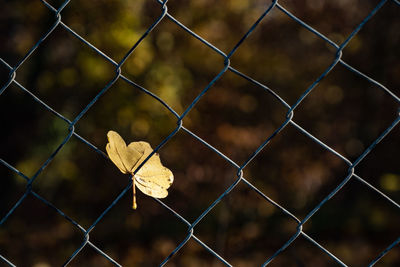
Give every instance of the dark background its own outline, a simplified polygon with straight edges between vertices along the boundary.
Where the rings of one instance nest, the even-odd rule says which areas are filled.
[[[353,162],[397,118],[399,103],[379,88],[339,64],[314,89],[295,110],[293,120],[318,139]],[[274,7],[231,58],[231,66],[272,89],[291,106],[334,60],[336,49]],[[227,70],[183,120],[183,125],[240,165],[285,121],[287,108],[260,87]],[[301,220],[347,176],[348,165],[289,124],[244,168],[244,178]],[[160,97],[180,115],[224,66],[224,58],[165,17],[137,48],[122,67],[122,74]],[[354,178],[303,226],[306,233],[349,266],[365,266],[400,236],[400,214],[398,208]],[[91,100],[116,75],[114,66],[59,25],[17,71],[16,81],[66,118],[73,120]],[[242,182],[194,228],[194,235],[234,266],[260,266],[295,233],[297,223]],[[113,164],[73,135],[53,160],[33,183],[33,190],[87,229],[130,182]],[[90,235],[90,241],[123,266],[156,266],[187,236],[187,226],[155,201],[138,192],[138,210],[132,211],[130,190],[94,228]],[[160,151],[162,163],[173,171],[175,179],[164,202],[191,223],[237,179],[235,168],[217,154],[181,129]],[[107,130],[118,131],[127,142],[139,140],[150,142],[154,148],[176,128],[176,117],[156,100],[120,79],[89,110],[75,126],[75,132],[105,152]],[[13,82],[0,97],[1,131],[0,158],[31,178],[68,134],[68,123],[53,115]],[[83,243],[83,234],[64,218],[30,194],[0,228],[0,254],[19,266],[59,266]],[[133,45],[163,11],[156,1],[73,1],[61,12],[62,22],[118,63]],[[400,96],[400,7],[389,0],[343,50],[343,61],[384,85],[396,95]],[[218,0],[177,1],[171,0],[168,4],[168,12],[186,26],[227,54],[270,4],[264,1]],[[55,22],[54,14],[40,1],[2,0],[0,15],[0,57],[13,67]],[[296,16],[336,43],[341,44],[379,1],[285,1],[278,2]],[[400,199],[399,129],[398,125],[354,170],[357,174],[398,203]],[[337,266],[333,260],[301,235],[292,245],[271,262],[271,266]],[[0,163],[0,218],[4,217],[26,190],[26,181]],[[169,262],[166,266],[218,266],[223,265],[192,238]],[[106,259],[87,245],[69,266],[113,266]],[[375,266],[399,266],[400,251],[396,246]],[[1,86],[6,83],[9,70],[0,63]],[[63,1],[48,1],[57,9]]]

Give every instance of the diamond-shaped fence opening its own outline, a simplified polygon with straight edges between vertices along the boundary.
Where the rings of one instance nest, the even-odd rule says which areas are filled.
[[[400,266],[399,242],[400,146],[399,132],[400,112],[399,81],[400,2],[396,0],[365,1],[218,1],[70,1],[20,0],[3,3],[1,15],[0,83],[2,131],[1,152],[0,262],[10,266],[197,266],[208,264],[215,266],[330,266],[334,264],[345,266]],[[115,129],[126,139],[148,141],[175,176],[167,199],[152,198],[139,193],[137,197],[139,209],[130,211],[132,180],[118,171],[105,154],[106,132]]]

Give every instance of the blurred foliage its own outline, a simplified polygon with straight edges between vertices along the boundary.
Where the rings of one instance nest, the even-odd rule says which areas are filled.
[[[398,103],[384,92],[338,64],[296,109],[293,120],[322,141],[351,160],[355,160],[398,116]],[[212,87],[183,120],[183,125],[240,165],[286,120],[287,108],[260,87],[228,70]],[[275,8],[266,17],[232,57],[231,66],[271,88],[292,106],[311,83],[333,62],[335,52],[330,45]],[[302,220],[347,175],[347,165],[289,124],[244,168],[244,177],[264,193]],[[156,28],[144,39],[121,68],[125,76],[160,97],[180,114],[224,67],[224,58],[165,17]],[[115,66],[59,25],[17,71],[17,81],[66,118],[73,120],[100,90],[115,77]],[[305,232],[348,265],[364,267],[399,236],[400,213],[398,209],[357,180],[352,180],[304,225]],[[194,228],[194,235],[235,266],[256,266],[265,261],[296,232],[296,222],[261,197],[244,183],[240,184]],[[33,184],[33,190],[85,228],[89,227],[128,184],[128,177],[121,174],[112,163],[73,136]],[[130,210],[131,196],[129,191],[110,211],[89,235],[93,243],[124,266],[153,266],[158,264],[187,236],[187,226],[152,199],[139,193],[137,211]],[[146,140],[155,147],[176,128],[176,117],[156,100],[120,78],[76,124],[76,132],[104,152],[107,130],[116,130],[127,140]],[[188,133],[180,131],[159,151],[164,165],[174,171],[175,181],[165,202],[191,223],[237,179],[235,168]],[[28,196],[0,228],[0,253],[19,266],[60,266],[83,242],[82,232],[35,197]],[[30,178],[68,135],[68,124],[51,113],[13,83],[0,98],[0,107],[2,132],[0,157]],[[62,22],[118,63],[145,31],[163,13],[157,1],[125,1],[119,0],[77,1],[73,0],[61,12]],[[343,60],[381,83],[398,95],[400,86],[400,34],[399,7],[389,0],[351,41],[343,52]],[[170,0],[167,11],[186,26],[227,54],[271,3],[260,0],[246,1],[237,0],[221,1],[204,0],[178,1]],[[0,14],[0,57],[13,67],[55,22],[54,14],[39,1],[16,0],[4,2]],[[379,1],[323,1],[278,1],[284,7],[336,43],[342,43]],[[396,201],[400,202],[399,127],[397,127],[357,166],[356,173]],[[332,259],[303,237],[299,238],[272,262],[271,266],[334,266]],[[25,191],[26,181],[0,164],[0,217],[4,217]],[[221,266],[220,262],[192,238],[169,262],[167,266]],[[69,266],[111,266],[107,260],[87,245]],[[400,266],[399,248],[395,248],[382,259],[379,266]],[[7,82],[8,69],[0,65],[0,84]],[[63,1],[51,0],[50,4],[57,8]]]

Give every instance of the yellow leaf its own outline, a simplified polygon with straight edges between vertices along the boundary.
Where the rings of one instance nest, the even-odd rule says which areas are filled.
[[[106,148],[109,157],[122,173],[133,175],[133,209],[137,208],[135,189],[136,185],[144,194],[157,198],[165,198],[168,194],[167,190],[173,182],[173,175],[171,171],[162,165],[158,154],[153,154],[139,170],[135,173],[136,170],[153,151],[149,143],[142,141],[129,143],[128,147],[125,142],[117,132],[113,131],[109,131],[107,135],[108,141]]]

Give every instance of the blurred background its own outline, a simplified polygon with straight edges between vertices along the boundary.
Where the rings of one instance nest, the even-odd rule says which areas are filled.
[[[314,89],[296,109],[293,120],[314,136],[353,162],[398,116],[398,101],[339,63]],[[270,88],[292,106],[306,89],[332,64],[336,52],[330,44],[309,31],[275,7],[231,57],[231,66]],[[240,165],[286,120],[287,108],[264,89],[228,70],[211,88],[183,120],[184,126]],[[346,177],[348,165],[289,124],[244,168],[244,178],[301,220]],[[165,17],[154,30],[144,39],[122,67],[124,76],[159,96],[180,115],[224,66],[225,58]],[[307,234],[349,266],[365,266],[400,236],[400,213],[397,207],[357,180],[352,179],[305,224],[303,229]],[[17,71],[16,81],[62,115],[72,121],[84,108],[115,76],[114,66],[59,25]],[[260,266],[296,232],[296,222],[241,181],[194,229],[194,235],[234,266]],[[112,163],[73,135],[33,184],[34,191],[87,229],[130,182]],[[131,210],[132,195],[130,190],[90,232],[90,241],[123,266],[158,266],[187,236],[187,225],[153,199],[139,192],[137,211]],[[119,78],[76,124],[75,132],[104,152],[108,130],[116,130],[127,142],[144,140],[156,147],[177,127],[175,116],[155,99]],[[237,179],[236,168],[182,129],[160,149],[161,161],[174,173],[175,179],[164,202],[191,223]],[[29,195],[0,227],[0,254],[18,266],[60,266],[83,242],[82,232],[38,199]],[[1,131],[0,158],[29,177],[33,175],[67,136],[69,125],[46,109],[13,82],[0,97]],[[101,0],[91,1],[73,0],[61,12],[62,22],[118,63],[140,37],[162,13],[161,4],[150,0]],[[400,7],[393,1],[387,1],[374,17],[354,37],[343,51],[344,61],[384,85],[396,95],[400,96]],[[269,1],[169,0],[168,13],[223,52],[228,53],[268,7]],[[55,22],[54,13],[40,1],[2,1],[0,15],[0,58],[14,67]],[[371,0],[324,1],[282,0],[280,4],[300,19],[338,44],[342,43],[379,2]],[[400,199],[400,133],[398,125],[355,169],[357,174],[398,203]],[[338,266],[331,258],[305,238],[301,236],[271,262],[271,266]],[[26,191],[26,181],[0,163],[0,218],[4,217]],[[224,266],[221,262],[194,240],[190,240],[165,266]],[[113,266],[109,261],[87,245],[69,266]],[[375,266],[400,266],[400,249],[396,246]],[[0,63],[0,85],[7,83],[9,69]],[[47,1],[58,9],[63,1]]]

